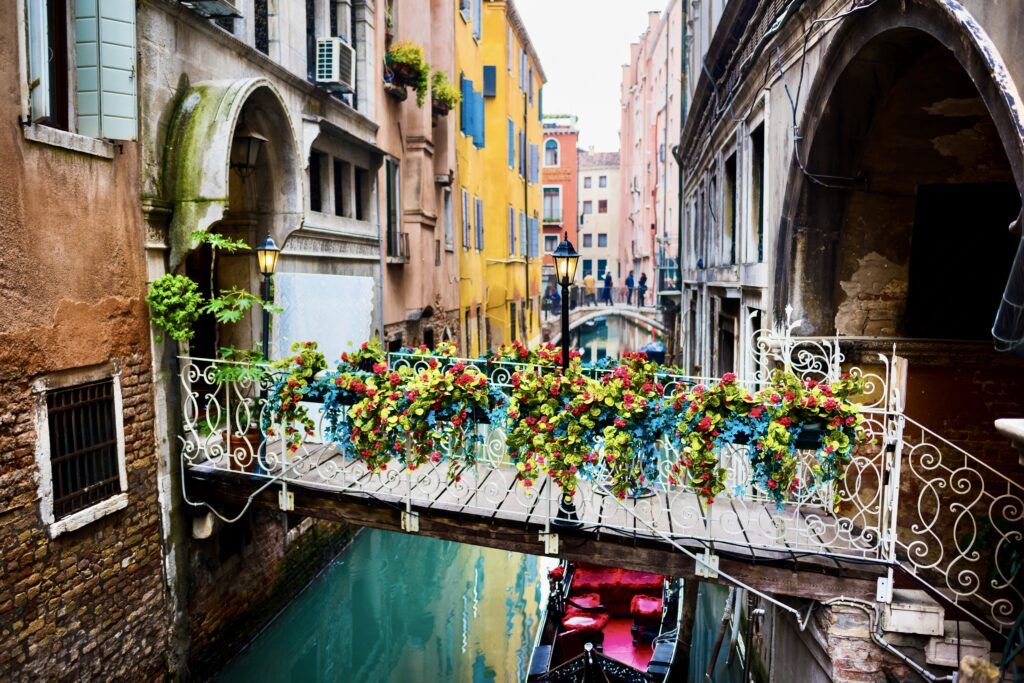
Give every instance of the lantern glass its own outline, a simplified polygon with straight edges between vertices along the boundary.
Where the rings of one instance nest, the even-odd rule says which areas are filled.
[[[579,255],[571,243],[565,238],[551,254],[553,260],[557,279],[560,285],[564,287],[570,286],[574,282],[579,260]]]
[[[263,242],[256,250],[259,266],[260,273],[265,276],[274,274],[280,250],[270,235],[268,234]]]
[[[252,129],[247,128],[236,133],[232,143],[231,160],[232,167],[236,168],[243,177],[252,173],[255,169],[263,145],[268,139]]]

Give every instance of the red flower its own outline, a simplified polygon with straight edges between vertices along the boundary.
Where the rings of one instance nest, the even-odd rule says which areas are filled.
[[[729,384],[735,382],[737,378],[736,373],[728,372],[722,375],[722,383]]]
[[[377,362],[372,367],[373,372],[378,375],[383,375],[387,371],[387,367],[385,363]]]
[[[620,417],[616,417],[614,420],[614,427],[621,429],[626,426],[626,421]]]

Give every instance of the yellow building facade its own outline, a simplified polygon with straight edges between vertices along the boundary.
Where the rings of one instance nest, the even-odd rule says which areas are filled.
[[[455,30],[456,70],[463,99],[457,110],[456,171],[452,195],[456,198],[460,256],[460,348],[468,355],[478,355],[516,339],[529,343],[538,341],[540,330],[541,260],[540,217],[541,206],[540,151],[543,136],[541,122],[541,90],[546,77],[512,0],[452,0],[456,6]]]

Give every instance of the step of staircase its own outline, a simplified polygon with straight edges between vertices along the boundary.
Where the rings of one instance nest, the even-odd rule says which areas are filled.
[[[891,602],[883,607],[881,618],[881,628],[887,632],[928,636],[943,636],[945,615],[943,607],[924,591],[915,589],[895,589]]]
[[[964,621],[959,622],[959,649],[957,639],[957,621],[947,620],[944,623],[944,632],[942,636],[935,636],[930,639],[925,649],[926,660],[928,664],[956,668],[963,657],[974,656],[988,661],[992,644],[974,626]]]

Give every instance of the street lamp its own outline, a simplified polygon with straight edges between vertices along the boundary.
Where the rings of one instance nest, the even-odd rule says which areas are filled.
[[[561,311],[562,316],[561,327],[562,366],[564,370],[569,367],[569,359],[570,336],[569,329],[569,288],[574,281],[580,256],[567,238],[567,233],[564,239],[551,254],[553,260],[558,283],[562,290]]]
[[[569,324],[569,288],[574,281],[580,256],[564,234],[564,239],[551,254],[558,283],[562,290],[561,309],[561,337],[562,367],[564,372],[569,366],[570,337]],[[578,529],[583,526],[578,517],[572,494],[563,490],[561,494],[556,517],[552,522],[552,527],[563,530]]]
[[[263,146],[269,139],[243,124],[243,128],[233,138],[230,156],[230,166],[237,170],[240,176],[244,179],[248,178],[255,170],[259,154]]]
[[[270,313],[267,307],[270,301],[270,279],[275,270],[280,250],[268,232],[263,243],[258,246],[256,250],[260,273],[263,277],[263,325],[262,346],[263,356],[265,360],[269,359],[269,347]]]

